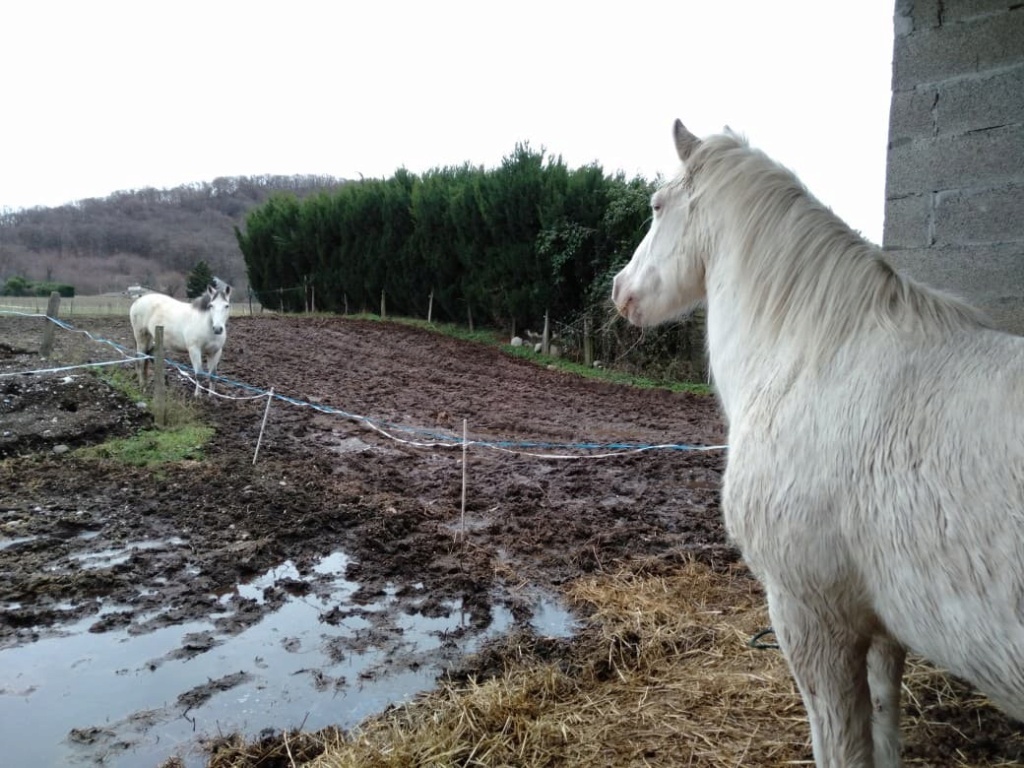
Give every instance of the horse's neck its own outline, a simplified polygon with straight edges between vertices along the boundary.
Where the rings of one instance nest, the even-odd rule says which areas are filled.
[[[716,388],[728,421],[737,424],[741,414],[755,398],[762,400],[772,397],[772,391],[782,382],[790,380],[805,363],[805,357],[801,350],[783,336],[765,332],[766,326],[755,318],[751,309],[734,288],[741,276],[730,272],[730,266],[738,270],[738,266],[719,261],[708,275],[706,323],[710,364]]]
[[[742,367],[742,351],[732,340],[735,334],[734,319],[729,317],[729,313],[709,296],[708,306],[706,312],[706,329],[708,340],[708,348],[709,362],[715,386],[728,422],[735,422],[737,404],[740,400],[738,386],[742,379],[737,373]]]
[[[202,337],[209,326],[209,312],[205,310],[198,308],[191,304],[186,304],[182,309],[182,313],[180,329],[183,336],[189,338]]]
[[[717,392],[729,423],[736,423],[743,403],[748,399],[747,391],[759,372],[754,360],[758,351],[750,349],[742,342],[742,328],[736,316],[725,303],[716,301],[709,295],[706,321],[708,340],[709,361]]]

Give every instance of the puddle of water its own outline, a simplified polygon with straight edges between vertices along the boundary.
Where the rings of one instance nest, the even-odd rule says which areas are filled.
[[[350,437],[341,440],[330,446],[330,450],[340,454],[348,453],[363,452],[372,450],[372,446],[354,437]]]
[[[143,635],[130,635],[126,629],[97,634],[87,632],[97,615],[65,628],[68,635],[0,651],[0,740],[11,765],[60,765],[98,761],[117,768],[150,768],[176,753],[192,768],[206,764],[194,751],[196,737],[238,731],[252,737],[267,728],[353,726],[368,716],[433,687],[444,657],[436,651],[468,622],[459,603],[450,603],[448,617],[427,617],[401,610],[383,635],[388,646],[356,651],[356,636],[379,623],[370,619],[401,600],[413,609],[419,598],[398,598],[392,587],[377,605],[346,606],[346,599],[359,586],[342,577],[348,560],[342,552],[322,558],[312,570],[329,578],[330,595],[288,596],[282,607],[239,635],[223,635],[208,620],[165,628]],[[574,630],[573,618],[552,597],[538,597],[534,625],[538,632],[566,636]],[[458,653],[470,653],[514,624],[510,611],[496,606],[486,633],[459,635]],[[243,683],[216,693],[192,710],[177,702],[180,694],[237,672],[245,675]],[[262,600],[262,591],[279,580],[301,578],[293,563],[287,562],[238,587],[238,595]],[[218,644],[190,659],[166,658],[196,632],[212,636]],[[110,729],[93,745],[71,745],[67,738],[72,728]],[[333,625],[320,618],[335,607],[352,608],[354,612]],[[134,744],[129,751],[106,749],[119,740]],[[419,662],[415,669],[393,663],[397,657]],[[105,605],[103,613],[119,608]]]
[[[27,535],[29,536],[13,537],[9,538],[5,537],[0,537],[0,551],[7,549],[16,545],[37,540],[41,538],[39,535]],[[100,531],[83,531],[75,535],[74,539],[89,540],[98,536]]]
[[[291,561],[287,561],[281,565],[269,570],[264,574],[245,583],[237,585],[235,590],[240,597],[255,600],[259,605],[263,605],[265,601],[264,596],[265,589],[274,585],[280,579],[300,580],[301,576],[296,566]],[[235,593],[229,593],[222,596],[219,600],[223,603],[229,603]]]
[[[336,552],[323,558],[317,563],[313,567],[314,572],[325,575],[342,575],[348,565],[349,559],[343,552]]]
[[[530,625],[538,635],[553,637],[566,637],[572,634],[577,627],[577,623],[559,602],[550,597],[542,597],[534,603]]]
[[[84,569],[93,569],[108,568],[129,561],[135,552],[140,551],[171,548],[183,545],[185,541],[177,536],[166,539],[156,540],[145,540],[127,543],[120,547],[105,549],[93,552],[77,553],[70,555],[71,559],[77,561],[80,567]]]
[[[36,535],[29,535],[31,536],[26,536],[10,538],[0,538],[0,551],[20,544],[37,540],[40,536]]]

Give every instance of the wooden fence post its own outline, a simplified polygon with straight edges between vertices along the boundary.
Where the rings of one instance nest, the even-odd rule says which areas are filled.
[[[154,385],[153,410],[155,421],[158,427],[166,427],[166,415],[167,411],[166,400],[164,349],[164,329],[162,325],[155,328],[155,346],[153,351]]]
[[[48,358],[52,352],[54,341],[55,323],[52,321],[57,319],[59,315],[60,299],[60,294],[54,290],[50,295],[46,313],[47,319],[44,329],[43,338],[39,353],[41,358]]]
[[[590,316],[584,316],[584,334],[583,343],[584,363],[587,368],[593,367],[593,340],[591,336]]]
[[[380,305],[380,315],[381,319],[385,319],[386,317],[385,292],[382,288],[381,294]]]
[[[550,334],[549,315],[549,311],[545,310],[542,338],[542,344],[541,351],[543,355],[548,355],[550,351]]]
[[[428,324],[432,323],[432,314],[433,294],[433,290],[431,290],[428,297],[428,307],[427,320]]]

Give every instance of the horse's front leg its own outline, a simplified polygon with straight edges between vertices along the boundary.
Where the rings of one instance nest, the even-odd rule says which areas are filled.
[[[199,397],[201,390],[200,380],[203,372],[202,361],[202,349],[197,347],[191,347],[189,351],[190,360],[196,377],[196,383],[194,391],[194,397]]]
[[[871,700],[867,672],[868,639],[853,631],[833,597],[818,595],[814,604],[805,603],[789,592],[768,587],[768,599],[772,625],[801,694],[809,717],[816,768],[875,768],[872,736]]]
[[[867,658],[868,677],[873,709],[872,727],[876,768],[897,768],[901,765],[900,750],[900,708],[901,687],[906,651],[901,645],[885,635],[877,635],[872,639]]]
[[[215,376],[221,357],[223,348],[215,350],[207,359],[208,366],[209,388],[211,395],[214,391],[214,384],[213,377]]]

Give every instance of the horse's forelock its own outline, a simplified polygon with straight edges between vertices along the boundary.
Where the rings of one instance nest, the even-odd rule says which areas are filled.
[[[229,302],[229,298],[223,289],[218,289],[214,292],[206,291],[192,301],[192,306],[199,311],[208,311],[213,301],[219,298],[223,299],[225,302]]]

